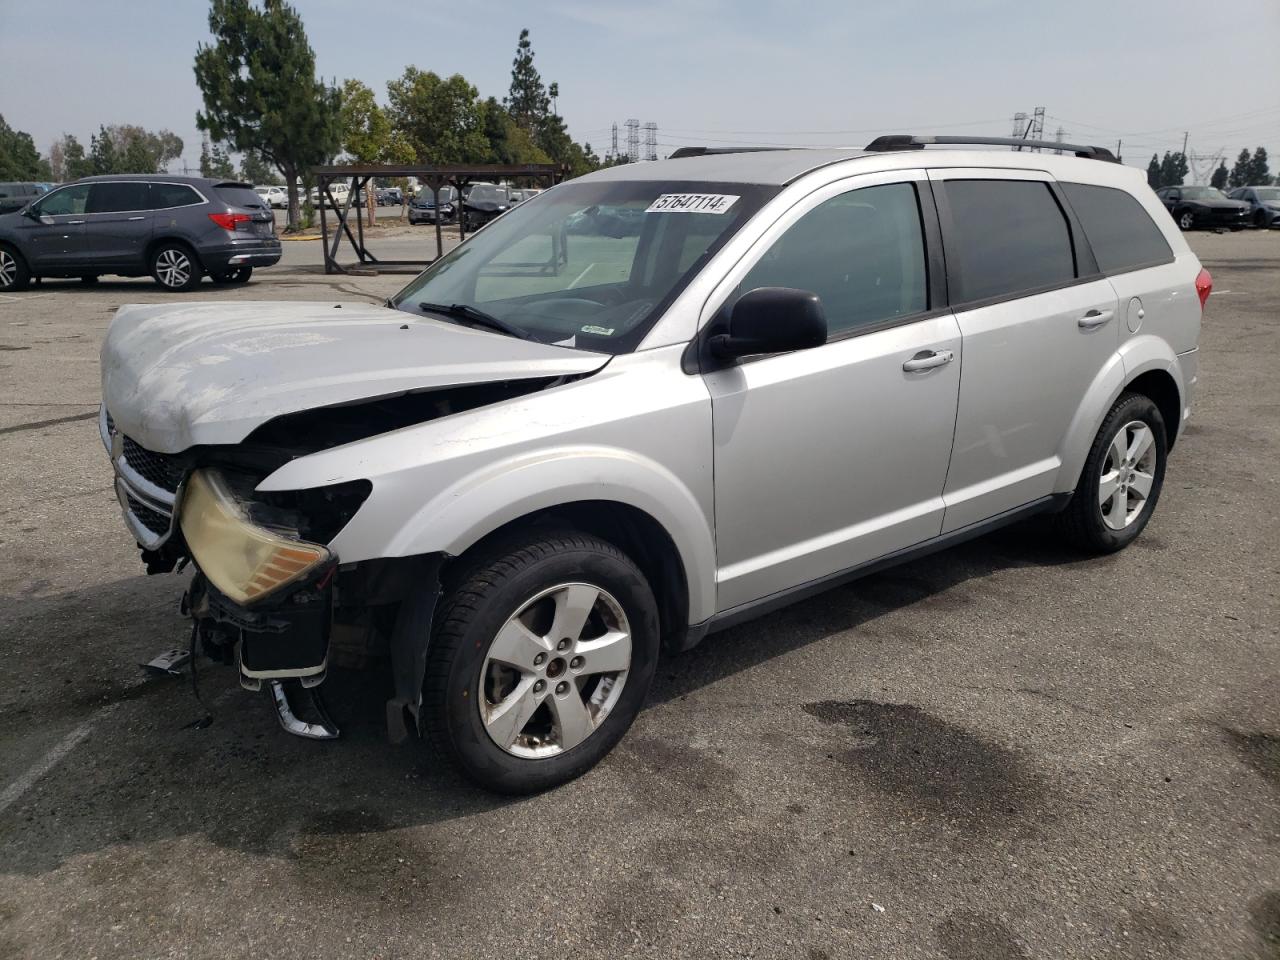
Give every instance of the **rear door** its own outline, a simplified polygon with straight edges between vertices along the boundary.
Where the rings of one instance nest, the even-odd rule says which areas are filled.
[[[107,268],[138,269],[145,267],[145,253],[153,232],[154,220],[148,182],[140,181],[93,182],[89,193],[82,258],[87,266]]]
[[[1109,281],[1100,274],[1080,228],[1049,174],[1028,170],[948,169],[932,171],[944,236],[950,297],[962,333],[964,357],[954,444],[944,495],[946,506],[943,532],[949,532],[1020,507],[1054,492],[1067,430],[1091,383],[1118,349],[1117,295]]]

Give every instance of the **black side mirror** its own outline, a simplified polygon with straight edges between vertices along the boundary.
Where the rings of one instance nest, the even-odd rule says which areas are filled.
[[[745,293],[732,308],[728,322],[728,332],[710,337],[709,347],[713,355],[721,359],[731,359],[749,355],[785,352],[810,348],[826,344],[828,331],[824,308],[819,297],[812,292],[786,287],[763,287]]]

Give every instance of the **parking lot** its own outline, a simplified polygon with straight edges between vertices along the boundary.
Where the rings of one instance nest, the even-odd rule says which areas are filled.
[[[284,735],[265,696],[241,691],[232,670],[201,662],[198,688],[215,721],[203,729],[189,678],[147,678],[137,664],[189,639],[177,606],[185,576],[145,577],[120,518],[97,429],[99,343],[118,305],[186,299],[382,300],[405,276],[322,276],[318,242],[290,243],[281,266],[258,272],[249,286],[167,295],[149,281],[48,282],[0,300],[0,644],[7,661],[0,688],[0,957],[608,957],[947,958],[1280,958],[1280,327],[1280,231],[1190,237],[1216,282],[1202,333],[1201,385],[1192,422],[1174,449],[1162,498],[1151,525],[1131,549],[1107,559],[1082,559],[1058,547],[1040,526],[1020,527],[872,577],[722,634],[661,666],[649,706],[618,749],[586,777],[545,795],[511,800],[487,795],[440,767],[420,744],[387,745],[377,677],[336,674],[328,701],[345,736],[329,744]],[[398,244],[435,243],[425,226]]]

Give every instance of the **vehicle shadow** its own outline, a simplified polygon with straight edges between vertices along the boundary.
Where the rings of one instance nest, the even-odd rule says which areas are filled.
[[[205,714],[193,695],[190,677],[144,679],[136,665],[168,646],[185,644],[186,629],[173,604],[183,585],[175,577],[137,577],[95,589],[49,596],[7,597],[0,606],[0,635],[30,640],[33,674],[0,677],[0,754],[38,733],[48,743],[81,726],[90,730],[61,763],[0,815],[0,835],[9,871],[40,875],[71,858],[121,844],[149,844],[199,834],[220,847],[256,856],[291,859],[347,837],[438,824],[511,805],[579,802],[575,792],[592,789],[589,778],[543,797],[506,799],[477,789],[444,766],[422,744],[388,745],[383,712],[389,686],[385,670],[331,671],[325,697],[343,738],[333,744],[304,741],[282,733],[265,696],[240,690],[234,672],[202,658],[197,672],[201,697],[214,719],[210,726],[191,725]],[[966,588],[966,582],[1008,567],[1053,565],[1078,561],[1028,524],[870,577],[710,638],[690,653],[665,660],[649,702],[660,704],[903,607],[933,604]],[[22,772],[6,770],[5,786]]]

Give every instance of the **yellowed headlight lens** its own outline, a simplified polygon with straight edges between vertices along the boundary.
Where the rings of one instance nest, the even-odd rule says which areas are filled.
[[[285,537],[250,522],[218,473],[206,469],[195,471],[186,482],[179,518],[184,537],[200,570],[219,591],[235,602],[245,604],[259,600],[304,577],[330,557],[326,547]]]

